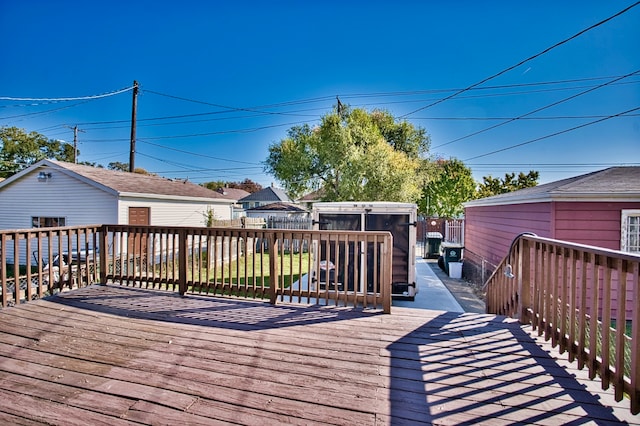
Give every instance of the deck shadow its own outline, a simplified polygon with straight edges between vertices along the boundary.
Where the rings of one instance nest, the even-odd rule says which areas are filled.
[[[475,314],[444,313],[387,346],[391,359],[391,377],[389,395],[392,423],[399,424],[424,423],[433,424],[594,424],[624,424],[614,414],[611,407],[606,406],[568,371],[557,363],[548,352],[517,323],[503,317]]]
[[[359,308],[313,305],[278,304],[272,305],[265,301],[221,297],[192,295],[182,296],[176,293],[156,290],[128,287],[95,285],[81,289],[60,293],[48,299],[52,302],[88,310],[126,317],[202,326],[227,328],[248,331],[285,327],[333,321],[340,321],[363,316],[378,315],[382,312]]]

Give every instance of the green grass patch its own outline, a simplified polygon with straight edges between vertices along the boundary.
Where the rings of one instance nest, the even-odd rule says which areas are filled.
[[[216,287],[227,286],[234,293],[246,294],[246,288],[266,288],[270,287],[272,280],[270,273],[270,264],[272,256],[267,253],[252,253],[217,267],[210,266],[208,272],[208,280],[210,284],[210,291],[217,293]],[[309,253],[286,253],[278,256],[277,263],[279,276],[285,288],[290,286],[304,275],[309,272]],[[199,271],[191,271],[190,275],[196,278],[207,276],[207,269],[203,268]],[[201,291],[200,286],[194,286],[193,291]]]

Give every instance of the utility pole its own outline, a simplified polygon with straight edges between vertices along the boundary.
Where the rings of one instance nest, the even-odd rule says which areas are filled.
[[[73,144],[74,148],[74,154],[73,158],[75,163],[77,164],[78,151],[77,148],[77,140],[78,132],[86,132],[83,130],[79,129],[77,125],[73,126],[75,127],[67,126],[67,127],[73,130],[74,130],[74,140]]]
[[[133,85],[133,95],[132,108],[131,131],[130,153],[129,168],[129,172],[134,172],[135,168],[135,153],[136,131],[137,103],[138,89],[138,82],[134,80]]]

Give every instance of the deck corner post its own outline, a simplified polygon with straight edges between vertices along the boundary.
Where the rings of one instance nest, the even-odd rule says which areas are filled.
[[[188,243],[188,233],[186,229],[178,229],[178,242],[179,246],[178,261],[178,273],[179,277],[178,281],[179,295],[184,296],[187,291],[187,283]]]
[[[518,282],[518,310],[517,310],[519,322],[522,324],[528,324],[530,321],[529,309],[531,306],[531,287],[530,248],[530,243],[525,237],[521,237],[520,244],[520,248],[518,251],[518,260],[517,258],[518,270],[517,276]]]
[[[108,236],[109,232],[108,225],[103,224],[100,229],[100,237],[99,256],[100,278],[100,285],[106,286],[107,282],[107,261],[109,254],[109,245]]]

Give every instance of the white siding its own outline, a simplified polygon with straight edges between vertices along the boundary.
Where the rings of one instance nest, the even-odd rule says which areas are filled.
[[[111,223],[117,220],[116,197],[57,171],[49,169],[52,174],[51,180],[39,181],[35,172],[26,175],[0,190],[0,229],[24,229],[32,227],[31,217],[35,216],[48,217],[65,217],[67,226],[75,226],[92,224]]]
[[[231,201],[226,201],[219,204],[213,204],[206,202],[174,200],[162,200],[146,198],[123,198],[119,204],[119,224],[128,224],[129,219],[128,216],[129,207],[150,207],[150,225],[161,226],[180,226],[203,227],[206,225],[206,214],[209,209],[214,210],[214,218],[224,220],[231,219]]]
[[[180,226],[203,227],[206,223],[205,217],[208,210],[213,210],[215,219],[231,220],[233,200],[221,200],[215,203],[210,200],[184,199],[172,199],[168,197],[120,197],[95,187],[63,172],[49,168],[39,168],[0,188],[0,229],[14,230],[32,228],[31,217],[65,217],[66,226],[77,226],[95,224],[128,224],[128,207],[150,207],[151,225],[162,226]],[[4,247],[8,262],[13,262],[13,244]],[[38,173],[44,170],[51,173],[51,178],[44,181],[38,180]],[[28,255],[24,249],[20,255],[21,262]]]

